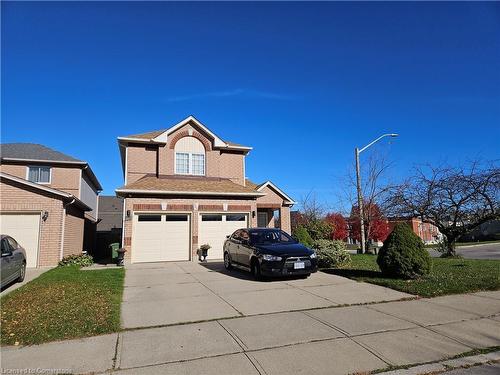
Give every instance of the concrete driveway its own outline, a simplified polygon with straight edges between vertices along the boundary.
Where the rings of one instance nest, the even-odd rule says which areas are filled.
[[[31,281],[39,276],[43,273],[53,268],[54,267],[40,267],[38,268],[28,268],[26,269],[26,273],[24,281],[20,283],[18,282],[14,282],[4,286],[5,287],[1,289],[0,296],[3,296],[13,291]]]
[[[132,328],[160,326],[236,317],[348,305],[397,300],[413,296],[371,284],[357,282],[338,276],[318,272],[305,279],[283,279],[267,281],[254,281],[250,274],[239,270],[225,271],[222,262],[199,263],[191,262],[171,263],[133,264],[126,267],[125,285],[122,307],[122,326],[127,329]]]

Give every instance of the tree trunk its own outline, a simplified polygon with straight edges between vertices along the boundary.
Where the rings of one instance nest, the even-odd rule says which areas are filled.
[[[445,256],[450,257],[454,256],[456,255],[455,244],[456,238],[454,238],[446,237],[446,250]]]

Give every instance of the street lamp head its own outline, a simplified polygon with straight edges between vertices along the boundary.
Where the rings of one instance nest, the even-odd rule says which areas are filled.
[[[389,136],[394,137],[398,137],[399,135],[400,134],[392,133],[390,134],[389,135]]]

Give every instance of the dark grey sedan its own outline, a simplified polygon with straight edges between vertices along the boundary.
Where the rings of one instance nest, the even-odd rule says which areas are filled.
[[[1,253],[1,288],[10,283],[15,281],[17,282],[21,282],[25,279],[26,265],[26,252],[13,238],[7,235],[0,235]]]

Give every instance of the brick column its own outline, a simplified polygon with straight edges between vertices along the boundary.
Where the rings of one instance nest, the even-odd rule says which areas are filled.
[[[290,207],[286,206],[282,206],[279,211],[280,215],[279,213],[280,228],[284,231],[290,234],[291,232],[290,210]]]

